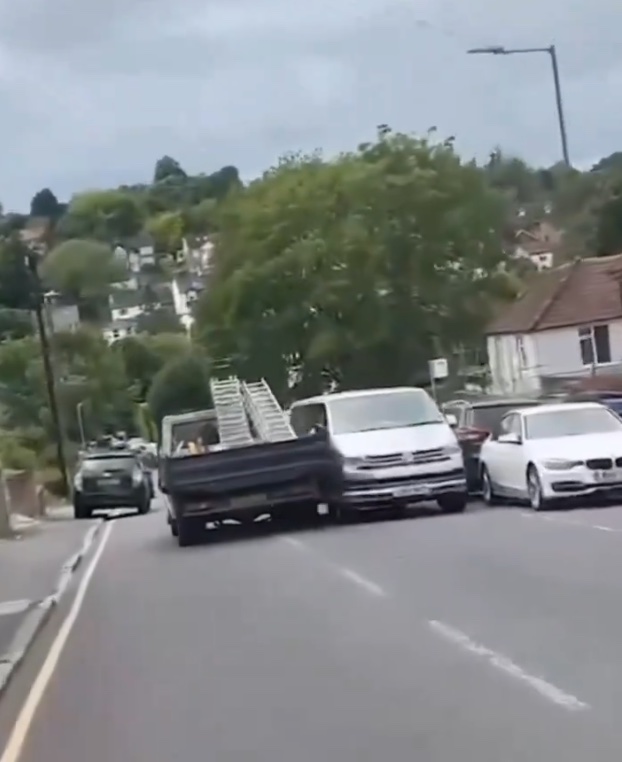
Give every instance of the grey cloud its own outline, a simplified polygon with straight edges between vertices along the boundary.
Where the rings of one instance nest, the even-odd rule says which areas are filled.
[[[207,171],[235,162],[246,175],[259,172],[286,150],[324,148],[328,153],[350,147],[373,134],[375,125],[384,121],[400,129],[422,131],[435,124],[442,134],[456,134],[461,151],[482,156],[498,144],[535,162],[554,162],[560,153],[549,63],[545,56],[469,57],[465,49],[480,45],[535,46],[555,42],[559,51],[572,157],[579,163],[618,149],[622,118],[611,107],[622,87],[622,50],[617,39],[622,10],[614,0],[530,0],[508,5],[491,0],[320,0],[304,5],[285,0],[75,0],[0,0],[0,131],[5,149],[0,158],[0,198],[7,205],[24,204],[38,187],[49,184],[63,196],[81,188],[147,179],[158,156],[171,153],[191,170]]]

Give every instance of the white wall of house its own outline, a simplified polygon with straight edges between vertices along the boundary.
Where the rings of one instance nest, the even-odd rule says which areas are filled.
[[[130,324],[123,326],[106,326],[102,331],[102,335],[109,345],[110,344],[129,336],[135,335],[136,331],[135,326],[130,323]]]
[[[537,394],[540,387],[537,347],[533,334],[521,334],[519,335],[499,335],[487,337],[487,345],[491,382],[491,392],[498,394]]]
[[[532,263],[536,266],[539,271],[552,268],[554,263],[554,256],[553,252],[548,251],[536,253],[531,253],[519,245],[515,248],[514,255],[517,258],[521,258],[530,259]]]
[[[112,321],[115,322],[121,320],[135,319],[144,313],[144,309],[142,306],[138,305],[134,306],[115,308],[111,308],[111,313]]]
[[[591,374],[594,368],[600,371],[606,371],[607,367],[619,366],[622,362],[622,319],[608,323],[606,333],[600,328],[602,341],[597,347],[592,326],[574,327],[547,330],[530,334],[489,336],[487,342],[492,391],[496,393],[523,394],[537,393],[541,390],[541,376],[575,376]],[[581,349],[582,343],[590,344],[594,362],[589,362]],[[608,331],[608,342],[604,336]]]

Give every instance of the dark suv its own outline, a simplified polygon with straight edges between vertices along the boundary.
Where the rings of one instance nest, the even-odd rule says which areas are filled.
[[[112,450],[107,452],[88,452],[83,455],[74,478],[74,492],[73,496],[74,516],[79,519],[90,517],[94,510],[116,508],[135,507],[142,515],[150,510],[153,493],[153,486],[150,473],[145,469],[140,460],[135,454],[127,451]]]
[[[448,418],[453,426],[463,452],[467,477],[467,486],[469,493],[478,492],[481,488],[481,479],[479,457],[482,443],[492,434],[496,434],[499,423],[505,414],[514,409],[540,405],[539,400],[502,397],[482,397],[475,399],[454,399],[442,405],[442,411]]]

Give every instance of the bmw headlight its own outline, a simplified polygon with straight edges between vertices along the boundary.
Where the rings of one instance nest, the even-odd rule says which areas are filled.
[[[582,465],[582,460],[555,459],[549,459],[542,461],[542,465],[548,470],[559,471],[563,471],[570,470],[578,466]]]

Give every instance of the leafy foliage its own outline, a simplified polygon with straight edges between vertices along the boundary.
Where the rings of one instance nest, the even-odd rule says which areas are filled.
[[[156,375],[149,391],[147,399],[148,405],[154,420],[159,426],[164,415],[210,408],[212,404],[209,388],[209,364],[206,358],[201,354],[194,352],[173,360],[166,364]]]
[[[377,140],[329,162],[318,156],[290,156],[224,205],[218,221],[220,230],[208,295],[203,299],[198,315],[199,338],[215,357],[232,357],[243,376],[267,378],[284,394],[295,371],[297,394],[318,391],[334,381],[349,387],[408,382],[419,378],[428,359],[438,352],[448,352],[471,342],[479,335],[489,315],[490,298],[503,293],[506,283],[498,268],[503,261],[501,235],[505,204],[474,164],[462,164],[450,142],[435,142],[432,136],[417,138],[380,129]]]

